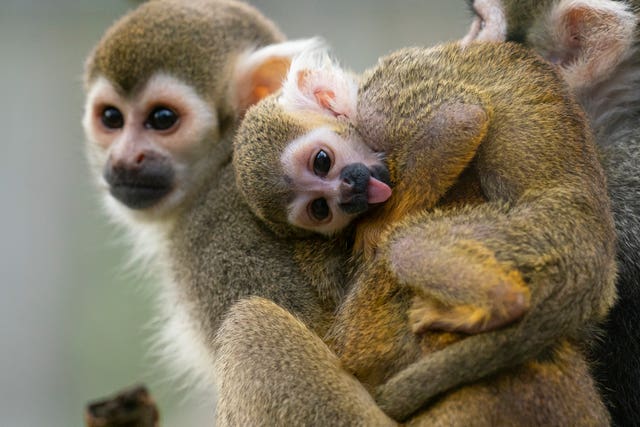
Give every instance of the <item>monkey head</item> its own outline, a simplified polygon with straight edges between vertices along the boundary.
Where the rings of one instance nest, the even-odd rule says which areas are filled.
[[[283,38],[275,26],[250,6],[231,0],[217,1],[185,2],[174,0],[159,0],[145,3],[114,24],[106,33],[88,58],[85,69],[86,102],[83,123],[88,142],[88,155],[91,167],[100,186],[105,189],[107,209],[120,220],[140,222],[170,219],[205,186],[206,180],[231,158],[231,141],[239,120],[249,105],[279,88],[292,56],[308,42],[278,42]]]
[[[281,93],[266,99],[249,110],[236,136],[234,148],[234,163],[237,183],[247,202],[255,213],[274,229],[281,233],[290,234],[305,230],[329,235],[339,232],[372,206],[386,201],[391,195],[389,173],[383,161],[383,155],[374,151],[360,138],[355,125],[357,105],[357,82],[350,76],[324,60],[302,56],[294,59]]]

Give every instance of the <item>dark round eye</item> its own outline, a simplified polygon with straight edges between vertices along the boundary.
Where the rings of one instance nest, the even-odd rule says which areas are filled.
[[[167,130],[174,126],[178,119],[178,115],[172,110],[166,107],[158,107],[152,110],[145,123],[145,127],[150,129],[159,130]]]
[[[313,170],[316,175],[323,177],[327,175],[331,167],[331,159],[329,155],[324,150],[320,150],[316,155],[313,162]]]
[[[314,200],[313,200],[309,206],[309,212],[312,218],[319,222],[327,220],[330,216],[330,209],[327,202],[325,198],[319,198]]]
[[[101,116],[101,121],[104,126],[109,129],[118,129],[124,127],[124,118],[121,112],[117,108],[110,106],[103,108]]]

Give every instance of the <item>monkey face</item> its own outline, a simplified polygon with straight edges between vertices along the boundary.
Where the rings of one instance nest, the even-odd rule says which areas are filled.
[[[374,152],[355,135],[344,137],[327,127],[314,130],[291,142],[282,154],[281,161],[286,180],[293,190],[294,197],[287,207],[289,222],[297,227],[325,234],[332,234],[344,228],[357,216],[368,210],[371,206],[386,201],[391,195],[389,184],[389,174],[380,154]]]
[[[215,115],[191,87],[170,76],[158,74],[133,94],[124,95],[105,78],[98,78],[89,91],[83,123],[90,145],[90,160],[99,180],[108,190],[111,197],[110,203],[133,210],[153,214],[161,214],[178,205],[186,195],[186,189],[193,175],[198,173],[198,159],[206,157],[204,140],[216,140],[217,124]]]

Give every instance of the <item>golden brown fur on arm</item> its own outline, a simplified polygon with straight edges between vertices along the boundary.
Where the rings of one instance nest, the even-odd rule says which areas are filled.
[[[411,130],[404,135],[390,135],[384,129],[377,131],[369,128],[368,124],[376,121],[376,99],[368,99],[366,90],[360,101],[360,108],[367,113],[360,113],[360,127],[362,132],[373,145],[386,146],[386,163],[390,166],[391,179],[396,183],[391,198],[382,206],[359,221],[357,226],[354,249],[354,253],[362,253],[370,259],[378,246],[381,234],[387,226],[401,220],[411,213],[432,208],[458,179],[476,155],[478,147],[486,135],[490,121],[491,108],[486,109],[480,104],[465,103],[457,100],[447,101],[435,107],[427,105],[417,110],[421,112],[411,122],[402,124]],[[402,113],[394,111],[390,120],[394,122],[393,115]],[[405,88],[405,92],[413,92]]]
[[[397,424],[383,413],[357,379],[343,369],[337,357],[318,336],[292,315],[271,301],[254,297],[237,303],[231,309],[217,333],[218,350],[216,364],[220,394],[216,411],[216,424],[222,426],[364,426],[393,426]],[[242,410],[238,410],[238,402],[242,402]]]
[[[378,403],[392,416],[402,418],[419,408],[430,398],[457,385],[483,378],[507,367],[522,363],[538,354],[563,336],[582,340],[590,325],[604,316],[614,300],[613,282],[615,267],[612,258],[614,241],[610,222],[585,208],[591,204],[583,195],[551,190],[531,203],[520,203],[515,207],[487,205],[450,212],[444,211],[414,219],[389,235],[388,258],[391,270],[397,272],[399,282],[412,287],[429,288],[431,283],[458,286],[484,286],[483,277],[464,276],[462,283],[451,283],[452,273],[463,271],[474,264],[491,269],[494,261],[488,263],[485,251],[490,251],[506,271],[517,269],[531,291],[530,308],[519,322],[505,329],[467,337],[441,350],[426,356],[394,377],[377,390]],[[425,274],[422,282],[417,278],[422,270]],[[424,253],[434,256],[420,260]]]
[[[392,177],[397,184],[394,188],[392,197],[381,207],[357,223],[354,251],[369,259],[373,257],[386,228],[391,224],[398,224],[415,214],[433,208],[460,177],[476,156],[478,148],[488,133],[492,110],[475,97],[467,96],[464,101],[446,101],[432,110],[428,104],[413,120],[414,125],[403,123],[407,128],[411,128],[410,135],[390,145],[386,160],[391,168]],[[464,256],[460,248],[433,247],[433,253],[426,248],[414,257],[403,258],[396,268],[411,276],[405,280],[409,283],[420,283],[424,277],[437,276],[441,281],[432,281],[422,294],[417,296],[410,320],[413,330],[434,329],[474,333],[494,329],[517,320],[528,309],[529,291],[517,270],[499,264],[491,252],[479,246],[475,252],[482,257],[482,263],[463,263],[453,266],[430,265],[429,260]],[[395,252],[415,253],[411,246]],[[386,137],[375,138],[369,131],[368,137],[383,141]],[[423,111],[428,111],[425,118],[420,117]],[[413,259],[418,265],[409,265]]]
[[[216,339],[219,345],[216,361],[220,393],[216,414],[218,425],[287,426],[394,426],[396,422],[383,413],[360,383],[344,368],[342,363],[323,341],[296,318],[269,300],[250,298],[234,305],[220,327]],[[452,427],[510,425],[532,426],[551,425],[608,426],[606,412],[593,389],[587,366],[580,354],[569,343],[562,343],[535,362],[513,369],[507,369],[496,376],[450,392],[406,422],[407,426]],[[421,384],[409,384],[417,389]]]

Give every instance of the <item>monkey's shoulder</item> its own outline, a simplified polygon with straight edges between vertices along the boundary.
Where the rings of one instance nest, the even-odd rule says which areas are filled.
[[[464,48],[455,43],[451,43],[429,48],[408,48],[400,50],[380,59],[376,66],[364,74],[360,92],[379,93],[394,97],[407,93],[419,94],[424,99],[425,94],[436,99],[447,97],[460,97],[467,93],[483,94],[493,99],[516,98],[529,102],[529,98],[535,98],[549,94],[559,95],[560,99],[568,97],[568,92],[556,71],[538,55],[519,45],[512,43],[476,43]]]
[[[196,206],[184,212],[179,222],[183,226],[174,232],[171,241],[170,252],[174,277],[189,297],[199,304],[213,304],[224,305],[233,300],[255,295],[270,299],[299,316],[304,322],[323,332],[328,322],[328,313],[332,312],[343,291],[340,286],[348,281],[342,279],[347,273],[346,266],[338,263],[347,258],[347,248],[334,241],[318,237],[296,242],[280,238],[252,213],[235,185],[231,168],[226,168],[218,185],[211,186],[196,202]],[[211,310],[219,314],[220,310]]]

